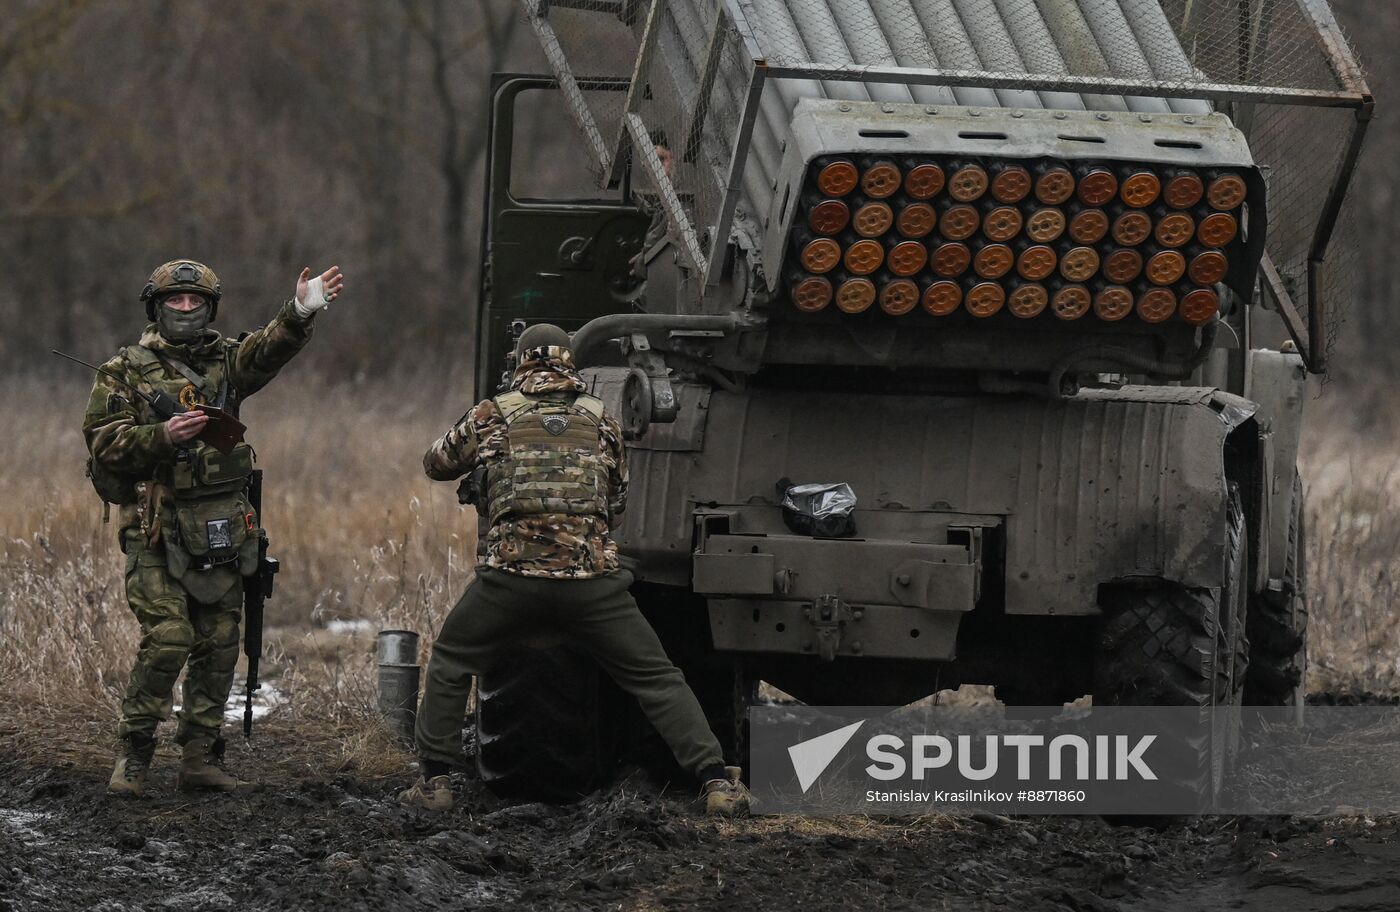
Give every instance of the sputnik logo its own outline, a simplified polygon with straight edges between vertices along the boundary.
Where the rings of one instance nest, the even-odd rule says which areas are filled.
[[[788,748],[788,752],[804,795],[812,785],[820,777],[865,721],[865,719],[820,736],[799,743]]]

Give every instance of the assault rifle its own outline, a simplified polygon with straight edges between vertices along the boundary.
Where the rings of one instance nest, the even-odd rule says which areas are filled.
[[[459,504],[476,506],[479,512],[483,511],[486,499],[486,470],[485,466],[478,465],[474,470],[462,478],[457,489]]]
[[[246,426],[226,410],[210,405],[200,405],[197,409],[209,417],[209,421],[195,439],[202,441],[226,455],[231,452],[235,445],[243,440]],[[56,350],[50,351],[56,355],[79,364],[105,376],[134,393],[145,401],[159,420],[164,421],[187,410],[164,391],[146,392],[136,387],[120,377],[103,368]]]
[[[244,582],[244,650],[248,663],[243,728],[245,739],[251,736],[253,717],[253,695],[259,687],[258,679],[259,663],[262,653],[264,601],[273,594],[274,578],[280,569],[279,560],[268,557],[268,538],[262,526],[262,470],[254,470],[250,479],[248,491],[249,502],[259,519],[258,563],[256,573]]]

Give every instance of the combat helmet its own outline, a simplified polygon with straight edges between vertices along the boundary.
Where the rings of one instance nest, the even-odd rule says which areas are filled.
[[[515,353],[517,364],[522,360],[525,352],[533,348],[549,346],[557,347],[572,351],[572,342],[568,333],[556,325],[547,323],[537,323],[526,328],[517,339]]]
[[[145,305],[147,319],[156,320],[156,303],[162,295],[180,292],[192,292],[205,296],[210,302],[210,319],[216,318],[218,305],[221,295],[221,286],[213,270],[197,261],[189,260],[174,260],[159,266],[151,275],[140,296]]]

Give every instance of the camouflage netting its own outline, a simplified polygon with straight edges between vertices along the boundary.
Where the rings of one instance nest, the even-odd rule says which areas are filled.
[[[640,68],[645,90],[634,94],[633,110],[649,134],[664,135],[676,158],[672,178],[687,227],[694,231],[698,257],[706,257],[721,215],[755,55],[774,67],[826,67],[820,78],[768,79],[740,175],[739,214],[762,217],[772,195],[791,109],[803,96],[863,101],[1196,114],[1218,105],[1246,130],[1269,187],[1270,253],[1305,321],[1308,315],[1307,260],[1322,209],[1340,169],[1355,118],[1353,110],[1299,105],[1296,95],[1353,92],[1363,75],[1337,62],[1350,53],[1323,0],[664,0],[657,10],[655,50]],[[577,76],[632,75],[654,0],[521,0],[557,71]],[[576,110],[601,183],[616,175],[624,127],[624,95],[583,93]],[[1328,304],[1327,334],[1329,345],[1356,291],[1345,209],[1318,282]],[[1079,93],[1043,88],[1044,84],[1068,76],[1144,83],[1173,94],[1171,98]],[[966,74],[951,87],[872,82],[864,67],[958,70]],[[1202,90],[1242,85],[1295,96],[1272,103],[1201,102]],[[1001,77],[1024,76],[1024,87],[976,87],[980,76]],[[1328,41],[1343,51],[1329,55]]]

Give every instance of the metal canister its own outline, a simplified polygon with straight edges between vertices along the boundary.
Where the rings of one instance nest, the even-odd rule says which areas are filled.
[[[398,740],[413,741],[421,671],[417,663],[419,634],[405,630],[383,630],[377,636],[377,653],[378,673],[377,696],[378,708],[389,729]]]

